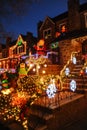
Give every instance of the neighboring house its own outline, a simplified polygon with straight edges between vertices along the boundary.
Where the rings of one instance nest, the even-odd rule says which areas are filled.
[[[21,58],[25,58],[25,56],[29,56],[29,51],[32,50],[32,53],[35,53],[35,51],[33,47],[36,43],[37,45],[37,38],[32,35],[32,33],[28,32],[27,35],[23,35],[21,34],[19,35],[17,40],[10,42],[12,41],[8,39],[6,42],[6,45],[0,45],[0,51],[1,49],[0,54],[0,66],[1,70],[2,68],[6,70],[9,69],[9,71],[15,71],[15,68],[20,61]],[[1,47],[5,46],[4,47],[4,48]]]
[[[73,39],[77,37],[82,37],[87,36],[87,3],[85,3],[81,5],[80,6],[79,0],[68,0],[67,4],[68,10],[68,11],[61,14],[53,18],[52,18],[48,16],[46,17],[44,21],[42,21],[38,22],[38,39],[44,39],[45,43],[46,46],[49,51],[53,49],[49,47],[52,46],[50,45],[56,42],[58,42],[58,47],[59,47],[58,51],[60,59],[60,63],[62,64],[62,63],[66,62],[69,56],[66,59],[67,54],[65,50],[69,49],[70,48],[66,48],[68,47],[64,45],[65,49],[63,49],[63,46],[61,46],[61,41],[63,45],[64,43],[68,42],[63,40],[66,40]],[[87,41],[86,41],[84,46],[77,49],[81,49],[78,51],[82,51],[82,50],[82,48],[86,52],[87,52],[87,48],[86,51],[85,48],[85,44],[86,46],[87,46]],[[65,62],[64,59],[61,61],[62,57],[60,56],[64,56],[62,54],[63,52],[65,58]],[[69,50],[70,55],[72,51],[76,51],[77,50],[73,50],[70,52]],[[71,41],[72,40],[68,41],[70,45]],[[56,51],[55,48],[54,51]],[[64,54],[65,51],[66,54]],[[80,41],[81,43],[81,38]],[[86,39],[85,37],[85,41]],[[64,52],[62,51],[64,50]]]

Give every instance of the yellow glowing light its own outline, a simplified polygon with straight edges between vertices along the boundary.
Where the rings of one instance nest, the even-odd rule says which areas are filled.
[[[44,74],[47,72],[44,70],[41,72]]]
[[[2,90],[1,92],[6,95],[10,94],[12,91],[11,89],[4,89],[6,90]]]
[[[47,64],[44,64],[44,67],[47,67]]]
[[[43,46],[44,44],[44,40],[42,39],[38,41],[40,42],[37,43],[38,46]]]
[[[34,73],[36,70],[34,67],[33,69]]]
[[[37,68],[40,69],[40,65],[38,65]]]
[[[35,64],[30,63],[30,67],[31,69],[34,65]]]

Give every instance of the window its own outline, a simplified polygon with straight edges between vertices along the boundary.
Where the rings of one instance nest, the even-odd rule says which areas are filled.
[[[67,30],[66,23],[63,23],[59,25],[59,31],[63,33],[67,32]]]
[[[87,12],[84,14],[85,18],[85,26],[87,29]]]
[[[18,54],[24,52],[24,47],[23,46],[19,46],[18,49]]]
[[[8,51],[4,50],[2,52],[2,57],[5,58],[7,57],[7,52]]]
[[[44,38],[47,39],[51,36],[51,28],[44,30],[43,35]]]

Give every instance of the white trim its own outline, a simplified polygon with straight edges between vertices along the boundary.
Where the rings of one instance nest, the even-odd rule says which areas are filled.
[[[47,19],[48,20],[53,24],[56,24],[47,16],[41,26],[39,30],[41,30],[44,25]]]

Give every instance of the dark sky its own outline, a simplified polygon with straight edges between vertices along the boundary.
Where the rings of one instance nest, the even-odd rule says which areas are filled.
[[[16,34],[16,36],[17,38],[19,34],[23,34],[25,35],[28,31],[32,32],[34,36],[37,36],[37,24],[39,21],[40,20],[44,21],[42,20],[44,20],[46,16],[53,17],[54,17],[66,11],[67,11],[67,0],[38,0],[38,2],[33,2],[29,7],[29,9],[28,9],[26,14],[25,15],[17,16],[18,17],[14,16],[10,16],[9,19],[5,20],[4,21],[4,26],[7,32],[12,32]],[[81,4],[86,2],[86,0],[80,0],[80,2]],[[22,10],[22,7],[21,8]]]

